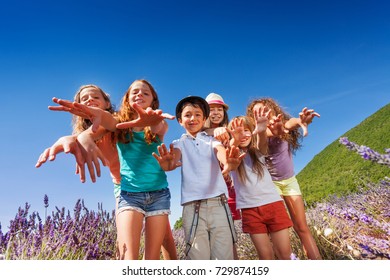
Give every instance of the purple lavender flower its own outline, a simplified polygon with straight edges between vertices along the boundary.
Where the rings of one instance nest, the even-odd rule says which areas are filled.
[[[350,150],[357,152],[363,159],[372,161],[380,164],[389,166],[390,168],[390,149],[385,149],[385,154],[381,154],[364,145],[361,146],[351,141],[349,141],[347,137],[340,137],[339,142],[345,146]]]
[[[48,201],[49,202],[48,196],[45,194],[44,197],[44,206],[46,209],[49,205]]]

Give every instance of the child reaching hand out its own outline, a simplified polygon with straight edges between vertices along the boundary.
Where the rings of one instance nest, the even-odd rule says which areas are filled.
[[[243,232],[249,234],[258,254],[259,259],[268,260],[273,260],[275,254],[277,259],[286,260],[290,260],[292,254],[289,236],[289,228],[292,224],[284,205],[283,200],[277,192],[270,175],[265,165],[265,156],[267,149],[267,138],[266,133],[268,121],[268,109],[264,108],[261,110],[254,112],[254,120],[248,117],[243,116],[234,118],[229,124],[229,128],[233,137],[232,141],[243,151],[247,154],[236,170],[232,171],[231,174],[235,184],[237,208],[241,209]]]
[[[173,253],[168,257],[175,259],[176,253],[170,228],[168,218],[170,211],[170,193],[165,173],[155,161],[152,154],[163,139],[168,127],[164,119],[170,117],[158,110],[159,104],[158,96],[151,84],[145,80],[136,80],[130,86],[123,97],[121,107],[117,114],[107,111],[105,106],[98,106],[92,95],[88,102],[81,97],[80,101],[72,102],[56,99],[54,100],[62,106],[51,109],[59,111],[68,111],[84,119],[87,125],[82,128],[82,132],[77,135],[77,142],[93,145],[95,140],[99,145],[102,138],[107,142],[105,156],[109,155],[109,167],[116,180],[114,183],[121,183],[116,187],[118,198],[116,219],[117,227],[119,258],[124,259],[138,259],[141,235],[145,220],[145,259],[160,259],[160,246],[168,240]],[[37,165],[42,164],[45,157],[49,154],[54,154],[62,149],[45,150],[44,155]],[[115,133],[112,138],[109,132]],[[81,91],[81,96],[86,92]],[[117,124],[121,129],[117,129]]]
[[[294,152],[300,148],[300,139],[308,134],[308,126],[315,117],[321,116],[313,110],[305,107],[299,115],[299,118],[293,118],[279,106],[276,101],[271,98],[262,98],[252,101],[247,108],[247,116],[253,117],[254,112],[266,106],[270,109],[269,118],[278,118],[282,127],[278,132],[267,130],[268,140],[268,154],[266,158],[267,167],[270,173],[279,193],[283,197],[293,223],[294,230],[298,235],[308,258],[314,260],[322,259],[315,241],[307,224],[303,198],[299,185],[294,173],[293,156]],[[298,129],[302,127],[302,132]]]
[[[163,143],[158,149],[159,155],[153,154],[165,171],[169,171],[181,166],[182,183],[181,188],[181,203],[183,207],[183,226],[187,243],[186,254],[187,258],[193,260],[206,260],[210,259],[221,260],[233,260],[233,244],[236,239],[235,232],[230,210],[227,201],[227,189],[223,175],[236,168],[244,156],[239,154],[238,148],[232,147],[227,149],[218,141],[202,130],[209,113],[209,105],[202,97],[190,96],[180,100],[176,107],[176,117],[180,125],[185,129],[186,133],[179,139],[172,142],[169,151]],[[220,162],[224,165],[221,173]]]

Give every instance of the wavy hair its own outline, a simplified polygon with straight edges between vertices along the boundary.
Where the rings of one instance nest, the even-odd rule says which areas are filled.
[[[159,109],[159,101],[157,93],[151,83],[146,80],[142,79],[138,79],[133,82],[129,87],[125,93],[122,99],[120,108],[117,113],[116,117],[119,122],[125,122],[130,121],[136,119],[138,115],[136,111],[130,106],[130,92],[133,85],[137,82],[141,82],[145,84],[150,88],[153,98],[152,103],[150,107],[154,110]],[[133,141],[133,132],[131,128],[126,129],[116,129],[116,135],[117,141],[124,143],[128,143]],[[153,142],[157,142],[156,134],[152,133],[150,126],[144,128],[145,137],[145,141],[149,144]],[[129,135],[130,139],[127,136]]]
[[[251,117],[253,120],[253,109],[256,104],[260,103],[268,107],[271,111],[271,116],[276,116],[280,114],[284,125],[291,117],[274,99],[266,97],[267,98],[262,98],[253,100],[247,107],[246,112],[247,116]],[[289,152],[294,153],[302,146],[301,143],[303,136],[299,129],[295,129],[286,133],[281,136],[282,139],[288,142],[289,146]]]

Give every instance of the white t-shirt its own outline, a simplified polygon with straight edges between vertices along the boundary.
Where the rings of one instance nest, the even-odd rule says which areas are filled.
[[[181,169],[181,204],[197,200],[206,199],[218,196],[224,193],[227,195],[227,189],[225,181],[222,175],[219,163],[214,150],[215,147],[222,144],[213,137],[208,135],[204,132],[200,132],[194,137],[187,134],[183,134],[180,139],[173,141],[174,147],[181,150],[181,160],[182,164]]]
[[[252,170],[253,163],[248,155],[246,155],[243,160],[243,163],[248,177],[244,185],[239,179],[237,171],[232,171],[231,173],[236,193],[236,205],[237,209],[249,208],[261,206],[274,202],[282,200],[273,182],[270,174],[266,167],[263,168],[264,174],[261,180]],[[259,160],[264,163],[266,159],[262,155]]]

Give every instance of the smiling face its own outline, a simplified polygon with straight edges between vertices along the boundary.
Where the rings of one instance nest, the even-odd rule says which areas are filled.
[[[249,128],[245,127],[244,132],[244,136],[241,140],[239,146],[239,147],[244,148],[249,146],[251,142],[252,138],[252,133]]]
[[[129,97],[129,101],[131,106],[135,103],[136,103],[144,109],[149,108],[147,107],[152,107],[152,104],[155,99],[154,93],[153,92],[151,88],[145,83],[141,81],[136,81],[130,86]]]
[[[104,97],[102,92],[98,89],[94,87],[86,87],[80,91],[79,94],[79,103],[83,104],[88,106],[97,107],[104,110],[108,109],[110,106],[110,102]]]
[[[178,120],[180,125],[185,129],[187,133],[195,137],[198,132],[202,130],[203,127],[206,120],[206,118],[201,108],[195,105],[188,103],[186,106],[185,104],[181,113],[181,117]]]
[[[225,113],[224,108],[222,105],[214,104],[210,104],[210,111],[209,118],[211,127],[219,127],[224,118]]]

